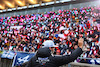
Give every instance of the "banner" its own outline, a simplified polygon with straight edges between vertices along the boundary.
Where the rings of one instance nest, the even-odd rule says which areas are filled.
[[[17,52],[16,56],[14,58],[12,67],[17,66],[21,66],[22,64],[23,63],[24,63],[30,60],[35,54],[36,53],[27,53]]]
[[[95,64],[100,65],[100,58],[97,58],[95,61],[94,59],[88,60],[89,65],[90,64]]]
[[[13,59],[13,58],[15,55],[15,53],[11,51],[4,51],[2,55],[1,54],[1,58],[4,58]]]

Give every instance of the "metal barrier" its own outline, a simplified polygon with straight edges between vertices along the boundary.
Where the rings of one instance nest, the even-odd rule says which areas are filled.
[[[0,67],[12,67],[12,64],[13,60],[0,58]]]

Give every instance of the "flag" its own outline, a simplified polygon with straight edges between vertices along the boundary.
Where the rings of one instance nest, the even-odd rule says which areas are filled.
[[[87,63],[91,64],[95,64],[100,65],[100,59],[92,59],[87,61],[89,62]]]
[[[16,66],[20,66],[24,63],[29,61],[35,54],[36,53],[27,53],[17,52],[16,56],[14,58],[13,62],[12,67]]]
[[[13,51],[4,51],[2,55],[1,54],[1,58],[4,58],[13,59],[13,58],[15,54]]]
[[[9,59],[13,59],[14,55],[15,57],[15,52],[11,51],[9,51],[7,58]]]

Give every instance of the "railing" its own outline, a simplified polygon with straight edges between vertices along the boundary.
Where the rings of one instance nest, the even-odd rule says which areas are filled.
[[[12,64],[13,60],[0,58],[0,67],[12,67]]]

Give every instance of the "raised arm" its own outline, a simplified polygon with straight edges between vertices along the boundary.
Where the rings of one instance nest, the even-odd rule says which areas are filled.
[[[72,52],[72,54],[68,56],[56,56],[54,57],[56,61],[55,60],[56,64],[58,64],[60,66],[66,64],[67,64],[75,60],[76,58],[77,60],[77,57],[81,55],[83,52],[82,50],[83,46],[83,39],[81,37],[78,41],[78,44],[79,48],[78,48]]]

